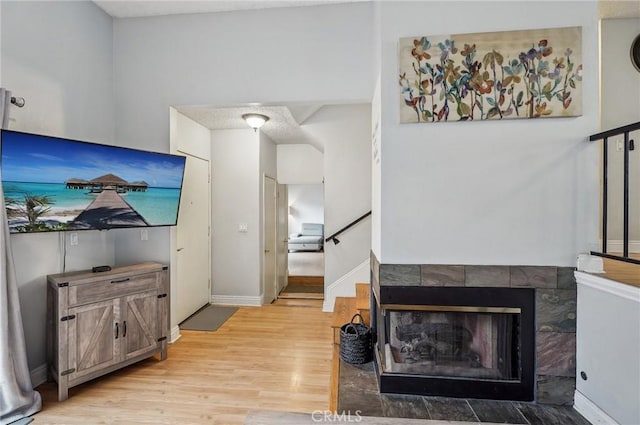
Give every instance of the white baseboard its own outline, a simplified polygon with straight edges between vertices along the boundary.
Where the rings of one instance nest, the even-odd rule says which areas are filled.
[[[333,312],[334,309],[335,299],[340,296],[351,297],[355,297],[356,294],[355,283],[370,283],[370,260],[368,257],[367,259],[337,280],[326,287],[324,296],[323,309],[324,312]]]
[[[619,253],[623,252],[623,240],[608,240],[607,245],[607,252]],[[636,240],[629,240],[629,253],[640,253],[640,241]],[[602,246],[601,240],[599,243],[599,250]]]
[[[218,305],[245,306],[258,306],[258,307],[262,305],[262,296],[237,296],[215,295],[211,295],[211,304]]]
[[[574,396],[574,409],[577,411],[592,424],[597,425],[619,425],[617,422],[581,393],[576,390]]]
[[[179,326],[177,325],[171,329],[170,339],[169,343],[171,344],[175,342],[181,337],[180,330]]]
[[[41,365],[30,371],[30,377],[32,384],[34,388],[46,382],[47,380],[47,363]]]

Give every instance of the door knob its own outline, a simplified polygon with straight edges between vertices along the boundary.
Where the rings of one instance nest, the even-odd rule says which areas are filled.
[[[177,251],[178,252],[182,251],[184,248],[178,248]]]
[[[271,251],[267,249],[264,250],[265,253],[269,253]]]

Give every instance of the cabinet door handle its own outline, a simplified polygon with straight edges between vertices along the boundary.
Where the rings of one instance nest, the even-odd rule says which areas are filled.
[[[126,337],[127,327],[126,321],[123,321],[123,332],[122,336],[123,338]]]
[[[125,282],[130,280],[130,278],[125,278],[117,280],[112,280],[111,282],[112,284],[116,283],[120,283]]]
[[[119,325],[116,321],[115,326],[115,339],[118,339],[119,333]]]

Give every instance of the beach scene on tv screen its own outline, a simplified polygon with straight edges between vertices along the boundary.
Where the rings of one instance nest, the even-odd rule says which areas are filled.
[[[176,225],[185,160],[184,157],[14,132],[2,132],[2,183],[10,231],[14,233],[33,232]]]

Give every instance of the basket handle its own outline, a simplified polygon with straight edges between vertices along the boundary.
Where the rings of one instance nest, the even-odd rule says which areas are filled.
[[[353,324],[356,317],[359,317],[359,323],[363,325],[365,325],[364,320],[361,314],[360,313],[356,313],[352,318],[350,322],[350,324]]]
[[[344,327],[344,331],[347,332],[347,328],[348,329],[351,327],[354,331],[356,336],[358,337],[361,335],[358,333],[358,329],[353,323],[349,323]]]

